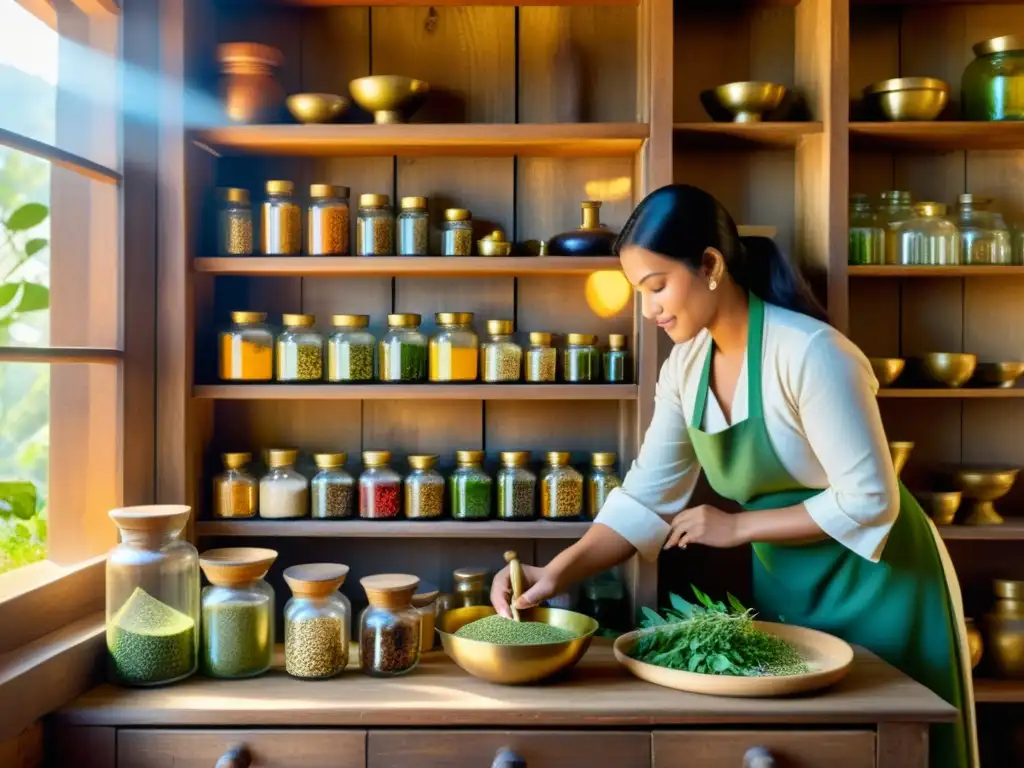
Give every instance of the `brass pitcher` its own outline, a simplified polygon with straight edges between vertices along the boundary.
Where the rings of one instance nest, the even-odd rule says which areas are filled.
[[[279,118],[285,93],[272,72],[283,63],[283,55],[276,48],[256,43],[226,43],[217,47],[217,58],[221,66],[220,94],[227,119],[237,123],[251,123],[268,122]]]
[[[1002,678],[1024,678],[1024,581],[995,580],[993,584],[996,600],[991,611],[985,617],[985,632],[989,657],[996,676]]]

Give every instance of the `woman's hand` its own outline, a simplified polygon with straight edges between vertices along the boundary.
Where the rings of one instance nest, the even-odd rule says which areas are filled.
[[[691,542],[718,548],[728,548],[737,546],[743,543],[738,530],[738,515],[727,513],[711,505],[700,505],[685,510],[674,517],[671,523],[670,534],[664,546],[666,550],[676,546],[685,549]]]
[[[521,564],[521,568],[523,572],[523,585],[526,589],[520,597],[516,607],[521,610],[534,607],[544,600],[554,596],[557,592],[557,581],[548,569],[529,565]],[[496,574],[492,581],[490,596],[491,602],[498,614],[508,618],[512,618],[509,603],[511,596],[511,585],[509,567],[507,566]]]

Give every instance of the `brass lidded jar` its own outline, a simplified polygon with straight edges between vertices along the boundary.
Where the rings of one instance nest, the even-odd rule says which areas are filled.
[[[350,226],[350,212],[349,199],[350,191],[348,187],[320,183],[311,185],[309,190],[310,200],[307,213],[307,238],[306,253],[311,256],[341,256],[349,254]]]
[[[409,256],[429,255],[429,216],[426,197],[416,196],[402,197],[400,204],[401,210],[397,218],[397,249],[398,255]]]
[[[939,266],[956,265],[960,263],[960,241],[957,226],[946,218],[946,207],[943,203],[929,202],[919,202],[913,206],[913,217],[899,224],[896,229],[898,263],[902,265],[916,265]]]
[[[309,511],[309,480],[295,469],[298,451],[293,449],[272,449],[267,451],[267,471],[260,481],[260,492],[259,511],[260,517],[274,519],[305,517]]]
[[[315,519],[346,519],[353,517],[354,507],[355,483],[353,477],[343,469],[348,456],[345,452],[338,453],[318,453],[313,456],[318,471],[311,481],[311,516]]]
[[[295,256],[300,254],[302,245],[301,216],[300,208],[294,198],[294,185],[291,181],[279,180],[266,181],[266,197],[261,208],[261,251],[264,256]]]
[[[978,199],[973,194],[961,194],[958,199],[959,211],[956,221],[960,234],[960,252],[963,263],[969,265],[1012,265],[1012,241],[1010,232],[999,213],[984,209],[987,201]]]
[[[396,313],[388,315],[388,330],[379,342],[378,361],[378,377],[381,382],[413,383],[427,381],[427,338],[419,329],[421,322],[421,315],[414,313]]]
[[[572,383],[585,383],[598,381],[600,365],[600,357],[596,342],[596,336],[591,334],[571,333],[567,337],[567,342],[563,355],[563,369],[565,381]]]
[[[323,377],[323,336],[314,329],[315,316],[310,314],[283,314],[284,329],[278,336],[276,343],[277,381],[284,382],[320,381]]]
[[[554,236],[547,243],[548,254],[571,256],[575,255],[584,256],[611,255],[614,243],[617,235],[600,222],[601,201],[582,201],[581,206],[581,226],[577,229]]]
[[[473,225],[470,211],[462,208],[448,208],[444,214],[445,220],[441,227],[442,235],[442,256],[472,256]]]
[[[526,362],[525,377],[526,381],[536,383],[548,383],[556,381],[557,358],[557,351],[552,344],[552,334],[548,332],[530,332],[529,337],[530,345],[526,352]]]
[[[481,520],[490,518],[492,505],[492,480],[483,467],[484,452],[480,450],[458,450],[456,454],[457,467],[449,477],[449,495],[453,519],[461,520]]]
[[[395,255],[394,241],[395,219],[388,194],[361,194],[359,200],[356,233],[356,256],[367,256]]]
[[[529,451],[506,451],[500,453],[501,467],[496,476],[497,492],[497,508],[496,517],[503,520],[530,520],[536,517],[536,493],[537,477],[529,468]]]
[[[512,320],[502,319],[494,319],[487,322],[488,338],[481,347],[481,378],[487,383],[503,383],[516,382],[520,380],[522,365],[522,349],[513,339],[514,324]]]
[[[621,383],[630,378],[629,357],[626,348],[626,336],[622,334],[609,334],[609,349],[603,353],[603,377],[605,382],[614,383]]]
[[[569,464],[570,452],[553,451],[546,454],[547,463],[540,476],[541,490],[541,516],[547,519],[560,520],[578,520],[582,516],[584,507],[583,496],[583,476]]]
[[[274,342],[272,330],[265,324],[266,312],[234,311],[231,315],[231,326],[220,334],[219,355],[219,378],[225,381],[270,381],[273,377],[273,350]]]
[[[373,334],[368,330],[369,316],[364,314],[337,314],[332,316],[332,323],[335,329],[327,341],[327,364],[326,379],[331,382],[364,382],[373,380],[375,373],[375,354],[376,340]]]
[[[984,622],[987,657],[997,677],[1007,679],[1024,679],[1024,581],[1002,580],[994,580],[993,585],[994,594],[996,599],[991,610],[986,614]]]
[[[446,611],[460,608],[490,605],[489,592],[489,580],[490,572],[487,568],[471,567],[461,567],[454,570],[452,576],[452,592],[443,594],[438,598],[437,609],[437,616]]]
[[[402,478],[390,465],[392,456],[390,451],[382,450],[367,450],[362,453],[364,469],[359,478],[359,501],[360,517],[364,519],[395,519],[401,515],[400,498],[402,487]]]
[[[885,264],[900,264],[897,231],[902,223],[914,217],[911,194],[907,191],[893,190],[881,193],[881,205],[878,215],[879,221],[885,232]]]
[[[978,42],[972,47],[975,57],[964,70],[961,81],[961,106],[965,120],[987,121],[1024,120],[1024,36],[1007,35]]]
[[[350,569],[346,565],[330,563],[315,563],[292,566],[284,570],[283,577],[293,594],[284,607],[285,669],[290,676],[303,679],[327,679],[340,674],[347,666],[349,658],[351,602],[339,591]]]
[[[616,471],[617,455],[613,452],[596,452],[591,454],[591,465],[590,472],[587,478],[587,514],[592,519],[596,517],[611,491],[621,486],[621,481]]]
[[[421,644],[421,613],[411,604],[419,586],[419,580],[416,576],[405,574],[381,574],[360,579],[370,605],[360,615],[359,630],[360,655],[363,672],[371,676],[388,677],[404,674],[415,668],[419,660]]]
[[[251,256],[253,252],[253,222],[249,191],[241,188],[227,187],[218,190],[218,205],[216,217],[217,256]]]
[[[438,461],[438,455],[413,455],[408,457],[410,471],[404,481],[404,509],[406,519],[436,519],[443,516],[445,481],[436,468]]]
[[[244,452],[222,453],[224,472],[216,476],[213,483],[213,514],[215,518],[246,518],[255,516],[258,508],[258,480],[247,470],[252,458],[250,453]]]
[[[854,265],[880,265],[885,263],[885,231],[879,221],[878,215],[872,208],[869,197],[863,194],[852,194],[850,198],[849,217],[849,230],[848,263]]]
[[[438,328],[429,341],[429,381],[434,382],[476,381],[478,375],[479,339],[473,327],[474,316],[472,312],[437,312],[434,317]]]

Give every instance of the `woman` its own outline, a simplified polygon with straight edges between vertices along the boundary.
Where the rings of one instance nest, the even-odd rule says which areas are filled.
[[[876,400],[877,382],[865,357],[850,341],[826,324],[824,314],[770,239],[740,238],[732,218],[712,196],[692,186],[672,185],[653,192],[634,210],[616,245],[624,273],[641,296],[644,316],[655,320],[676,344],[659,377],[653,418],[639,454],[620,489],[613,490],[588,533],[542,568],[525,566],[527,589],[517,607],[530,607],[585,578],[623,562],[636,553],[653,561],[662,549],[700,544],[711,547],[754,546],[754,604],[762,617],[819,629],[865,646],[961,709],[961,723],[932,727],[931,765],[961,768],[978,764],[973,725],[973,700],[960,594],[945,548],[923,510],[896,479]],[[701,470],[719,496],[739,502],[743,511],[731,515],[708,504],[686,508]],[[498,612],[509,616],[509,577],[505,569],[494,579],[491,598]]]

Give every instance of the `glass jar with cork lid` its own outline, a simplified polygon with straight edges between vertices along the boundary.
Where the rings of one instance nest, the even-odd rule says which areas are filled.
[[[349,659],[351,602],[339,591],[350,569],[346,565],[330,563],[315,563],[292,566],[284,570],[283,577],[292,594],[284,609],[285,653],[285,669],[288,674],[301,679],[327,679],[340,674],[346,667]]]
[[[416,256],[427,255],[429,251],[429,216],[426,197],[416,196],[410,196],[401,198],[400,205],[401,210],[397,218],[397,249],[398,255],[409,256]]]
[[[284,329],[279,335],[276,342],[277,380],[283,382],[318,381],[323,378],[323,336],[314,329],[315,316],[310,314],[283,314]]]
[[[431,337],[429,343],[429,381],[436,382],[473,381],[477,379],[479,348],[479,339],[472,326],[474,315],[470,312],[441,312],[434,314],[438,329]]]
[[[388,315],[388,331],[379,341],[378,362],[379,381],[409,383],[427,381],[427,338],[418,330],[422,319],[418,313],[397,313]]]
[[[319,453],[314,455],[314,461],[319,471],[311,480],[311,516],[316,519],[341,519],[353,517],[354,478],[343,469],[348,455],[342,451],[341,453]]]
[[[394,519],[400,516],[400,500],[402,479],[398,472],[390,468],[391,452],[369,450],[362,453],[364,469],[359,478],[359,503],[360,517],[364,519]]]
[[[232,325],[220,334],[219,355],[219,377],[226,381],[270,381],[273,377],[273,348],[274,342],[272,330],[265,324],[266,314],[261,312],[237,311],[231,313]]]
[[[350,226],[350,212],[349,197],[350,191],[348,187],[325,184],[312,184],[309,191],[310,199],[307,214],[307,236],[306,253],[311,256],[340,256],[349,254]]]
[[[365,590],[369,604],[360,616],[359,629],[361,667],[364,673],[372,676],[389,677],[406,673],[415,668],[419,661],[421,642],[421,614],[411,603],[420,581],[416,576],[405,574],[381,574],[362,578],[360,582]]]
[[[564,350],[563,359],[563,368],[565,381],[572,383],[587,383],[598,380],[600,361],[595,336],[591,334],[571,333],[567,337],[567,344]]]
[[[457,467],[449,477],[449,494],[453,519],[461,520],[481,520],[490,518],[492,502],[492,479],[483,468],[484,452],[479,450],[461,450],[456,452]]]
[[[587,479],[587,512],[591,519],[596,517],[611,491],[621,486],[621,481],[616,472],[617,455],[613,452],[596,452],[591,455],[591,469]]]
[[[408,458],[410,470],[404,481],[404,500],[405,518],[410,519],[437,519],[443,515],[443,509],[445,481],[437,469],[438,455],[413,455]]]
[[[391,255],[395,254],[394,241],[395,218],[388,195],[382,194],[360,194],[356,233],[356,256],[370,256]]]
[[[227,187],[218,190],[218,206],[216,218],[217,256],[251,256],[253,252],[253,224],[251,203],[248,190],[240,188]]]
[[[472,252],[473,228],[470,210],[460,208],[448,208],[444,214],[445,220],[441,227],[442,235],[442,256],[470,256]]]
[[[536,475],[528,469],[529,453],[525,451],[506,451],[500,453],[501,467],[496,476],[497,490],[497,518],[505,520],[532,520],[536,514]]]
[[[268,256],[294,256],[300,254],[302,245],[301,216],[300,208],[294,198],[294,184],[290,181],[272,180],[265,183],[266,197],[261,208],[261,253]]]
[[[436,615],[440,615],[446,611],[467,607],[490,605],[488,577],[490,573],[487,569],[474,567],[461,567],[453,571],[452,578],[453,587],[452,592],[443,594],[438,597]]]
[[[522,348],[513,340],[513,320],[487,320],[487,329],[489,337],[481,346],[481,379],[489,383],[519,382],[522,366]]]
[[[609,349],[603,353],[603,367],[604,381],[610,383],[623,383],[629,378],[628,359],[628,353],[626,349],[626,336],[622,334],[609,334]]]
[[[293,449],[272,449],[267,451],[268,472],[260,479],[259,515],[264,519],[304,518],[309,513],[309,480],[295,469],[298,451]]]
[[[526,364],[525,377],[526,381],[536,383],[548,383],[556,381],[557,351],[552,345],[552,334],[548,332],[530,332],[529,337],[530,345],[526,352]]]
[[[541,490],[541,516],[547,519],[558,520],[578,520],[583,514],[583,476],[569,464],[570,452],[554,451],[546,453],[547,463],[540,476]]]
[[[375,369],[374,365],[376,340],[372,333],[367,330],[370,316],[363,314],[339,314],[331,316],[335,330],[327,339],[327,381],[340,383],[371,381],[374,377]]]
[[[246,518],[255,516],[258,508],[258,481],[247,469],[251,461],[251,454],[246,452],[222,453],[224,472],[216,476],[213,483],[213,517],[218,518]]]

